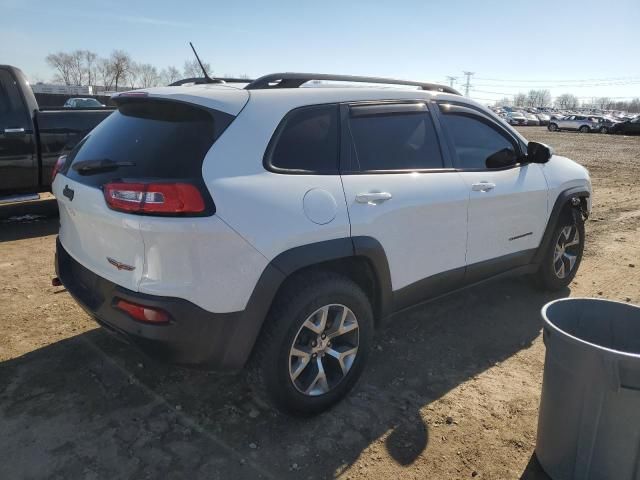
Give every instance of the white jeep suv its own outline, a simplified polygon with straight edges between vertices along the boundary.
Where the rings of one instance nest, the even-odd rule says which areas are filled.
[[[527,141],[492,112],[446,86],[375,78],[292,73],[267,75],[241,88],[222,83],[155,88],[116,95],[117,109],[60,161],[53,186],[59,205],[61,222],[55,263],[58,278],[80,305],[107,329],[172,362],[236,371],[247,364],[275,406],[292,412],[311,413],[328,408],[348,392],[361,373],[372,345],[373,332],[382,318],[435,297],[500,275],[531,274],[544,289],[562,289],[570,283],[580,263],[584,242],[584,220],[590,210],[591,186],[587,170],[569,159],[553,155],[547,146]],[[388,88],[399,83],[413,88]]]

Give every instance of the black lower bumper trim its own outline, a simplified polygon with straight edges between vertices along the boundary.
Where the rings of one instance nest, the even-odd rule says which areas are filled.
[[[101,325],[123,337],[157,358],[181,365],[202,366],[213,369],[236,370],[242,368],[250,353],[263,318],[247,315],[245,311],[226,313],[211,313],[184,299],[156,296],[131,291],[99,276],[87,269],[69,255],[58,239],[56,249],[56,272],[63,285],[79,304]],[[139,304],[162,309],[169,313],[171,317],[169,324],[152,325],[135,320],[114,306],[118,298]]]

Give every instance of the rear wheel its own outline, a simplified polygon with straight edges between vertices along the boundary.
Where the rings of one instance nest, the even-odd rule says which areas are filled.
[[[607,134],[609,131],[608,127],[604,126],[602,126],[601,128],[600,126],[599,132],[603,134]]]
[[[580,127],[579,130],[582,133],[588,133],[590,132],[590,128],[588,126],[584,125]]]
[[[327,272],[308,275],[290,282],[278,296],[267,318],[265,328],[257,342],[251,368],[251,376],[255,386],[279,409],[296,414],[313,414],[328,409],[346,395],[352,388],[362,372],[372,343],[374,322],[369,299],[359,286],[346,277]]]
[[[548,130],[553,132],[558,131],[559,131],[557,124],[553,123],[549,123],[548,128]]]
[[[539,269],[535,276],[536,284],[543,289],[553,291],[560,290],[568,286],[575,277],[583,255],[585,233],[583,221],[576,219],[568,208],[559,221],[553,234],[552,241],[544,255]]]

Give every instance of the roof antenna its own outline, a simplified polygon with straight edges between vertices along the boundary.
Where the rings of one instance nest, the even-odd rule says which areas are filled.
[[[198,63],[199,63],[201,69],[202,69],[204,80],[205,78],[206,83],[224,83],[224,81],[216,79],[211,78],[208,74],[203,65],[197,53],[195,48],[192,43],[193,42],[189,42]]]

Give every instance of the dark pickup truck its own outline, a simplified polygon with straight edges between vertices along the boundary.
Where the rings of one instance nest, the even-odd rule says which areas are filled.
[[[13,66],[0,65],[0,201],[10,195],[46,192],[50,189],[52,171],[59,156],[69,150],[114,110],[108,108],[75,110],[63,109],[39,109],[36,99],[23,73]]]

